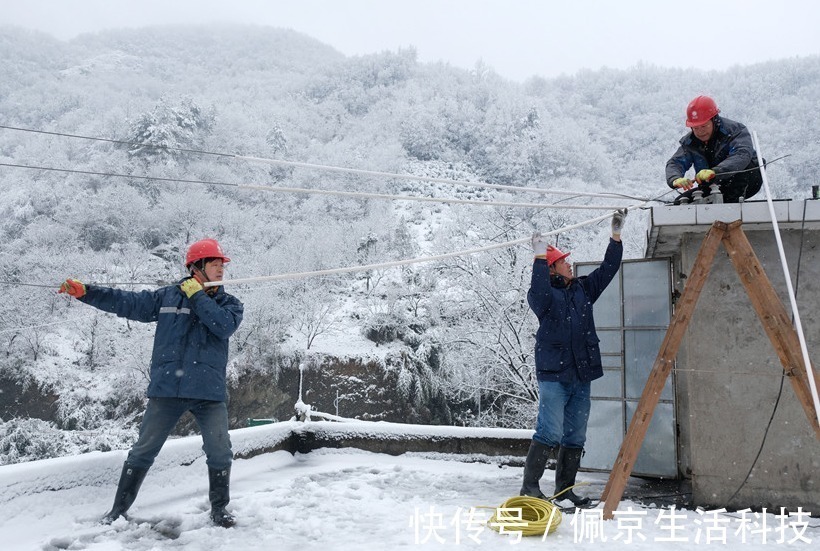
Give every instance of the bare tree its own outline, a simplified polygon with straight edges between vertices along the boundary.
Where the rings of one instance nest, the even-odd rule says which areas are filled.
[[[291,308],[292,316],[295,330],[305,337],[306,349],[309,350],[316,338],[320,335],[331,331],[339,321],[336,302],[333,294],[321,280],[313,280],[303,283],[295,292]]]

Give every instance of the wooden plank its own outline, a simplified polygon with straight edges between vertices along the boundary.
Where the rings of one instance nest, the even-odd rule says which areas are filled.
[[[801,349],[799,339],[788,312],[762,267],[742,229],[738,225],[729,227],[723,238],[723,242],[767,335],[772,343],[797,397],[801,403],[818,440],[820,440],[820,428],[814,408],[807,371]],[[816,386],[820,388],[817,376],[814,369]]]
[[[605,502],[603,519],[613,519],[613,514],[622,498],[625,487],[644,439],[665,383],[673,366],[682,339],[685,333],[704,285],[707,279],[716,253],[728,226],[722,222],[715,222],[705,237],[698,254],[659,351],[637,407],[601,498]]]

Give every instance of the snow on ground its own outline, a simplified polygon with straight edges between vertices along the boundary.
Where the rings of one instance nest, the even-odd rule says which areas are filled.
[[[97,525],[97,519],[110,508],[124,451],[99,453],[0,467],[0,538],[3,550],[87,550],[100,551],[182,549],[191,550],[263,550],[458,549],[570,549],[579,551],[609,549],[699,549],[704,546],[729,550],[784,549],[816,549],[820,538],[820,519],[795,516],[779,518],[774,515],[739,514],[664,509],[623,500],[616,520],[600,521],[600,509],[564,515],[558,530],[546,538],[496,534],[483,524],[500,504],[518,492],[522,469],[493,463],[465,463],[434,454],[383,455],[352,449],[324,449],[301,455],[280,451],[234,461],[231,510],[237,515],[238,525],[230,530],[212,526],[208,520],[207,475],[197,436],[170,441],[151,470],[132,509],[130,522],[121,519],[110,526]],[[237,452],[285,438],[298,424],[281,423],[231,432]],[[604,473],[581,473],[578,480],[592,483],[590,495],[599,492],[607,480]]]

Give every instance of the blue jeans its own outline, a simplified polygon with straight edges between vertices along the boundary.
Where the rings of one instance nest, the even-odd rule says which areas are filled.
[[[147,469],[151,466],[170,433],[185,412],[190,411],[198,424],[203,440],[203,449],[206,455],[206,463],[210,468],[221,470],[230,467],[232,460],[231,444],[228,429],[228,418],[226,402],[205,400],[177,398],[150,398],[141,425],[138,440],[129,452],[126,463],[133,467]]]
[[[568,448],[583,448],[586,438],[586,433],[590,412],[591,403],[590,396],[590,383],[577,381],[569,383],[546,381],[539,381],[539,405],[534,440],[551,447],[560,446]]]

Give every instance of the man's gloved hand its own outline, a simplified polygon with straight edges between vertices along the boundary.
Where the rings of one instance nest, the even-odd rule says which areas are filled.
[[[691,179],[686,178],[682,177],[674,180],[673,183],[673,187],[677,189],[682,189],[686,191],[692,188],[694,184]]]
[[[547,246],[548,248],[547,238],[543,236],[540,232],[535,232],[532,237],[532,245],[533,251],[535,256],[541,258],[546,258]]]
[[[619,239],[622,228],[623,228],[628,211],[627,209],[618,209],[612,218],[611,225],[611,229],[613,238]]]
[[[183,281],[179,286],[182,291],[189,299],[198,292],[203,290],[203,288],[199,281],[196,278],[192,277]]]
[[[696,175],[696,181],[700,184],[708,182],[714,179],[716,175],[715,171],[710,169],[704,169],[699,171]]]
[[[83,297],[86,293],[86,288],[84,284],[78,280],[71,278],[67,278],[61,285],[59,289],[58,293],[66,293],[75,298],[79,298]]]

